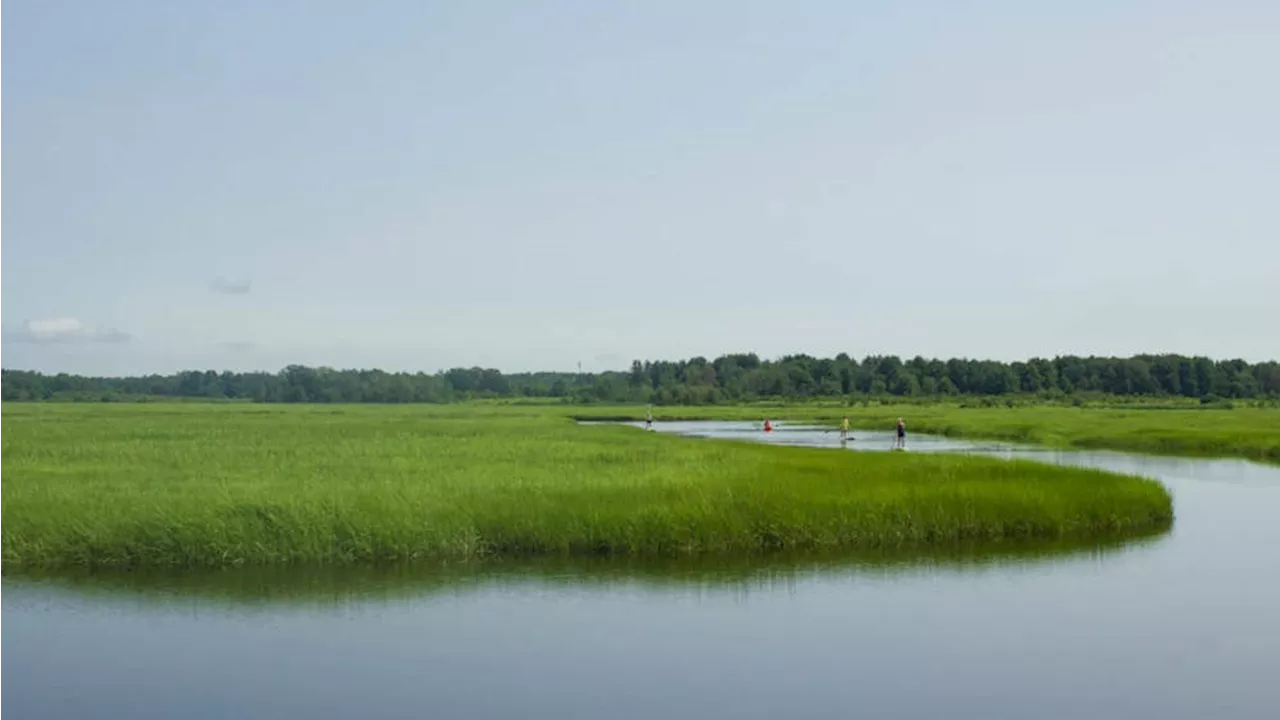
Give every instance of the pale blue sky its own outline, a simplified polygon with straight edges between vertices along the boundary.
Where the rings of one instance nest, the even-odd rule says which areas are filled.
[[[474,363],[509,370],[621,367],[634,358],[673,358],[736,351],[991,357],[1168,351],[1257,360],[1280,356],[1280,202],[1279,3],[1271,2],[704,2],[213,2],[24,0],[6,2],[3,29],[3,366],[115,374],[198,368],[276,369],[290,362],[426,370]]]

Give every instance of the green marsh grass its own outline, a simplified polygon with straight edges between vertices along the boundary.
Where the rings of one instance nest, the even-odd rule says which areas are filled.
[[[1096,471],[974,457],[854,453],[677,438],[612,426],[578,426],[559,409],[480,406],[6,405],[3,441],[3,561],[5,569],[49,567],[214,567],[236,565],[345,564],[515,556],[741,556],[773,552],[927,548],[950,544],[1142,534],[1169,527],[1173,514],[1170,494],[1156,481]]]

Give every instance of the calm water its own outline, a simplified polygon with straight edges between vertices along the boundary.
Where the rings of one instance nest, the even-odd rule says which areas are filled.
[[[9,718],[497,717],[568,718],[1276,718],[1280,711],[1280,468],[1242,462],[1159,458],[1111,453],[1044,452],[911,436],[912,451],[964,450],[1107,468],[1159,477],[1175,492],[1177,519],[1170,533],[1117,546],[971,549],[930,557],[795,558],[721,565],[552,564],[448,568],[444,570],[366,569],[310,574],[272,572],[169,576],[138,575],[3,581],[3,709]],[[658,429],[764,441],[837,446],[835,434],[788,426],[768,437],[743,423],[670,424]],[[850,448],[887,450],[889,434],[858,432]]]

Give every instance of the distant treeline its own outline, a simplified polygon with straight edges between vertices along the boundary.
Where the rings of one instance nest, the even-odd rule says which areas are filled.
[[[793,354],[778,360],[763,360],[753,353],[724,355],[711,361],[701,357],[680,361],[633,362],[630,371],[591,373],[546,372],[505,374],[493,369],[457,368],[437,373],[391,373],[378,370],[340,370],[292,365],[277,373],[189,371],[172,375],[114,378],[3,370],[3,399],[7,401],[73,400],[122,401],[144,398],[190,398],[282,403],[441,403],[478,398],[558,398],[565,402],[648,402],[656,404],[711,404],[758,400],[872,396],[918,397],[1031,394],[1052,398],[1091,392],[1123,396],[1179,396],[1210,401],[1222,398],[1280,398],[1280,363],[1163,355],[1122,358],[1066,356],[1009,363],[971,359],[929,360],[919,357],[905,361],[895,356],[870,356],[858,361],[843,353],[832,359]]]

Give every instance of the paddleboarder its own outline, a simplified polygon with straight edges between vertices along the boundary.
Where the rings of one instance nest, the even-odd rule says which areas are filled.
[[[905,424],[903,418],[899,417],[897,422],[896,433],[896,447],[905,449],[905,437],[906,433],[905,428]]]
[[[849,419],[846,414],[842,419],[840,429],[840,438],[841,442],[847,442],[850,425]]]

